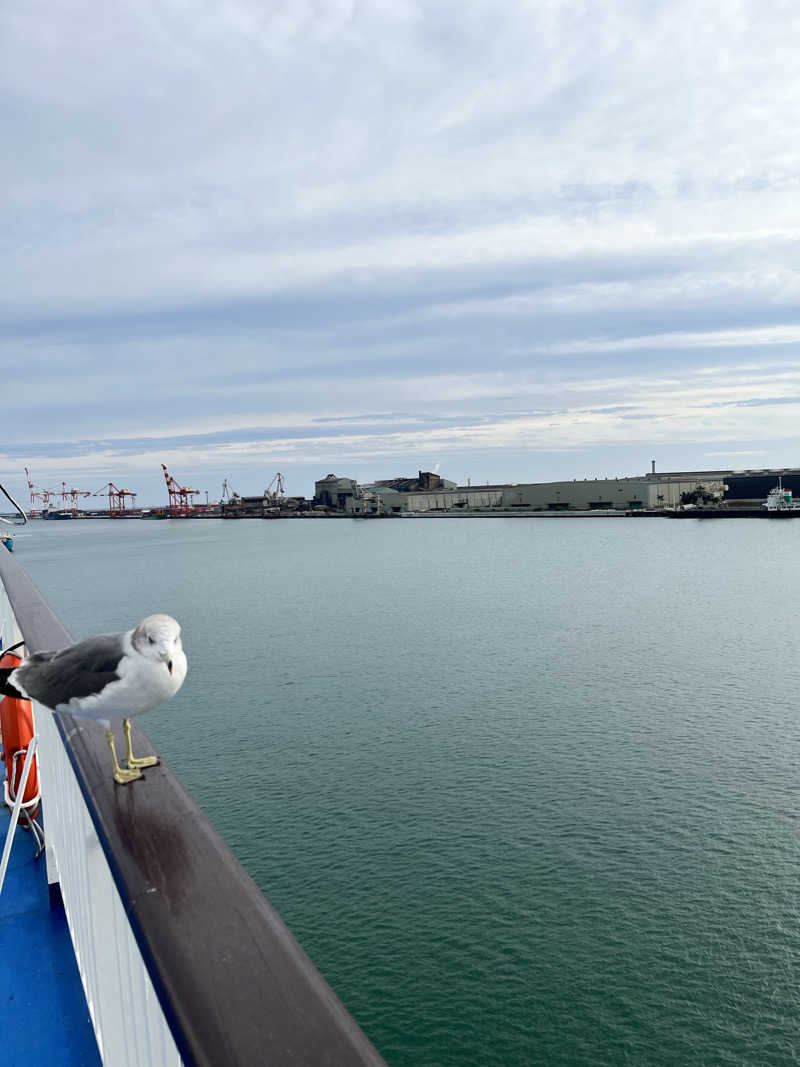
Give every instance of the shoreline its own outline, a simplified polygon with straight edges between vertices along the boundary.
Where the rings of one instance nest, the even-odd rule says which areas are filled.
[[[105,519],[112,521],[126,520],[187,521],[217,519],[232,521],[258,520],[264,521],[299,520],[305,521],[340,520],[373,521],[377,520],[450,519],[570,519],[639,518],[662,519],[781,519],[800,518],[800,508],[772,510],[764,508],[708,509],[694,508],[690,510],[640,510],[602,509],[580,510],[576,509],[552,510],[514,509],[428,511],[387,514],[326,513],[304,511],[262,515],[223,515],[206,512],[193,515],[173,516],[152,514],[116,516],[80,513],[68,521],[79,521]],[[42,516],[35,515],[29,521],[40,521]]]

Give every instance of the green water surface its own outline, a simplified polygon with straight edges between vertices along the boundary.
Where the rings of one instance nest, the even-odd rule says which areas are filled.
[[[16,554],[75,637],[128,627],[150,612],[169,611],[181,621],[191,671],[181,694],[142,724],[385,1057],[394,1067],[555,1064],[790,1064],[800,1059],[800,763],[798,635],[800,523],[591,519],[35,523],[18,540]]]

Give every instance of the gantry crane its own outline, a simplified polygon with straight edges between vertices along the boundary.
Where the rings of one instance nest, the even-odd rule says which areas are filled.
[[[70,503],[74,514],[76,510],[78,496],[91,496],[91,493],[86,492],[75,489],[66,489],[66,483],[62,481],[62,489],[42,488],[33,484],[27,466],[25,470],[31,503],[30,513],[32,517],[36,515],[35,504],[37,499],[41,501],[42,509],[42,514],[50,509],[51,500],[60,496],[62,503],[62,510],[66,510]]]
[[[77,515],[78,505],[78,499],[91,497],[93,494],[89,491],[80,490],[74,487],[67,488],[66,482],[62,481],[62,490],[56,495],[60,495],[62,500],[62,507],[64,510],[71,509],[73,516]]]
[[[39,494],[42,504],[42,515],[51,510],[51,500],[61,495],[61,491],[57,489],[47,488],[42,488],[39,490]]]
[[[93,496],[108,496],[109,504],[108,509],[109,517],[117,517],[124,516],[126,509],[126,498],[130,497],[131,503],[131,507],[135,507],[136,492],[126,489],[118,489],[113,482],[109,482],[93,494]]]
[[[42,489],[34,484],[31,479],[29,469],[24,467],[30,496],[30,504],[29,513],[31,517],[36,517],[36,501],[41,499],[43,508],[45,505],[45,494],[47,491]]]
[[[195,507],[189,497],[198,495],[200,491],[189,487],[182,486],[177,481],[168,471],[166,467],[162,462],[162,468],[167,486],[169,498],[169,517],[185,517],[191,515]]]

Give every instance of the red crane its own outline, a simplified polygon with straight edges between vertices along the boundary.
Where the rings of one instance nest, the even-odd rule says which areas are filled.
[[[31,492],[31,498],[32,504],[37,497],[41,500],[42,506],[42,514],[46,511],[50,509],[51,499],[60,495],[60,491],[56,489],[48,489],[35,486],[28,480],[28,485]],[[31,514],[35,513],[32,510]],[[25,469],[27,474],[27,467]]]
[[[62,502],[62,506],[65,510],[71,508],[73,516],[77,515],[79,497],[87,498],[93,495],[90,491],[85,491],[79,490],[75,487],[67,488],[66,482],[62,481],[62,487],[61,492],[56,494],[61,496]]]
[[[181,486],[173,476],[169,474],[166,466],[161,463],[169,495],[169,517],[186,517],[192,514],[195,509],[190,497],[199,494],[199,490],[188,487]]]
[[[110,517],[117,517],[124,516],[126,509],[126,498],[131,497],[131,507],[135,507],[136,492],[126,489],[120,489],[115,486],[113,482],[109,482],[93,494],[93,496],[103,496],[107,495],[109,500],[108,512]]]
[[[34,485],[31,480],[29,470],[26,466],[24,469],[26,474],[27,484],[30,494],[30,505],[29,512],[31,517],[35,517],[36,513],[36,503],[37,499],[42,501],[42,506],[46,505],[45,496],[46,491]]]

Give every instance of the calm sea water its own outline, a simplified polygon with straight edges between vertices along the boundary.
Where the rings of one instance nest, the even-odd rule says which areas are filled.
[[[789,1064],[800,1060],[800,667],[797,653],[800,606],[800,522],[518,519],[372,522],[130,522],[36,523],[18,540],[17,555],[75,637],[127,627],[149,612],[166,610],[182,622],[191,671],[181,694],[146,719],[145,728],[383,1054],[392,1065],[665,1064]]]

